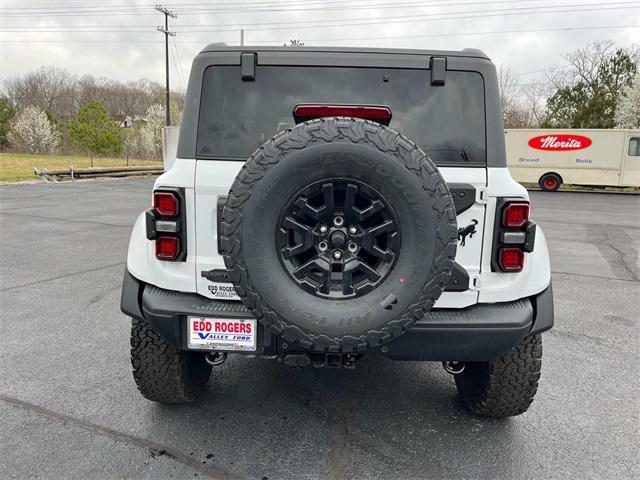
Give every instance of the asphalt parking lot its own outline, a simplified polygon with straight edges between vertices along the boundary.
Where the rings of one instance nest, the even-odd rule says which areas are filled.
[[[458,406],[453,379],[436,363],[396,363],[378,358],[364,359],[355,370],[294,370],[272,361],[233,358],[214,371],[205,397],[190,406],[170,407],[153,404],[139,396],[129,370],[129,321],[119,310],[119,295],[130,229],[137,214],[148,206],[153,179],[0,186],[0,478],[245,478],[249,479],[382,478],[397,479],[420,478],[640,478],[640,343],[639,339],[640,275],[640,195],[532,192],[533,217],[544,229],[550,246],[556,307],[556,327],[544,336],[543,375],[538,395],[529,412],[513,419],[496,420],[473,417]]]

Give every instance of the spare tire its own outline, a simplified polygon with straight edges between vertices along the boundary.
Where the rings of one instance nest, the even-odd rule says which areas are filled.
[[[243,302],[261,322],[285,341],[313,350],[334,353],[359,352],[389,341],[403,333],[434,306],[449,279],[457,244],[457,229],[455,209],[448,187],[438,170],[422,150],[404,136],[382,125],[361,119],[337,117],[311,120],[279,133],[255,151],[238,174],[231,188],[222,214],[221,243],[228,274]]]

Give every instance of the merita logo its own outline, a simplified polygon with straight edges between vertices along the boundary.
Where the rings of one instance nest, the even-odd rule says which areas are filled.
[[[592,143],[591,139],[585,136],[566,134],[548,134],[531,138],[528,142],[528,145],[532,148],[539,150],[552,151],[565,151],[580,150],[589,147]]]

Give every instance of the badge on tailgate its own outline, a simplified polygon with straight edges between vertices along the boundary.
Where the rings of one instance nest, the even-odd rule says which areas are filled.
[[[236,293],[232,283],[229,280],[226,271],[214,269],[215,270],[203,271],[201,272],[201,276],[208,279],[211,283],[211,284],[207,286],[209,292],[214,299],[221,300],[234,300],[239,301],[240,297]]]
[[[235,291],[233,284],[229,283],[221,283],[218,282],[208,285],[208,289],[214,299],[231,300],[240,300],[240,298]]]

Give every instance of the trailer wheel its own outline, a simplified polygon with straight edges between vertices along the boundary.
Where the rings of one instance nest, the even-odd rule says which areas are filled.
[[[548,173],[544,175],[539,179],[539,184],[542,190],[545,191],[554,192],[558,190],[562,184],[562,181],[558,174],[552,173]]]

